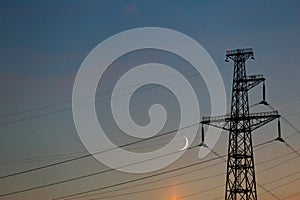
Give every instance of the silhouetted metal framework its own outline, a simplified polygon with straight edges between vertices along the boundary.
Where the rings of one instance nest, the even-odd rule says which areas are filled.
[[[226,53],[226,61],[230,59],[234,61],[234,68],[232,90],[231,113],[228,115],[213,117],[204,117],[201,123],[214,126],[229,131],[229,140],[227,166],[225,200],[257,200],[257,195],[255,174],[254,159],[252,141],[252,131],[262,126],[275,119],[280,117],[278,111],[263,112],[257,113],[249,113],[248,91],[259,84],[263,82],[263,100],[259,103],[267,105],[269,104],[265,101],[265,78],[261,75],[255,75],[247,76],[245,63],[247,59],[252,58],[253,60],[253,52],[252,48],[243,49],[229,50]]]

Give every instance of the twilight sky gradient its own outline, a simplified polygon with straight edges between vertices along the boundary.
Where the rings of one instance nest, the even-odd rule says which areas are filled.
[[[0,176],[40,166],[87,153],[76,132],[70,108],[73,83],[77,71],[82,61],[93,48],[108,37],[131,28],[154,26],[177,30],[195,39],[205,48],[215,61],[223,77],[226,88],[228,104],[230,100],[233,63],[224,63],[226,49],[253,47],[256,60],[247,62],[248,74],[263,74],[267,79],[267,99],[291,124],[300,130],[300,88],[299,84],[300,64],[300,24],[299,1],[206,1],[129,1],[125,0],[113,1],[0,1],[0,106]],[[101,101],[96,107],[106,127],[111,133],[110,137],[118,146],[131,140],[120,134],[107,110],[109,93],[102,93],[111,90],[114,83],[125,71],[138,64],[156,61],[167,64],[184,73],[197,92],[202,115],[209,115],[209,98],[207,90],[201,77],[194,76],[195,72],[185,61],[165,52],[150,50],[141,52],[137,51],[122,57],[112,64],[103,82],[104,87],[98,89],[97,99]],[[111,198],[123,200],[142,199],[172,200],[225,183],[225,176],[221,175],[208,179],[175,186],[179,183],[226,172],[226,165],[220,159],[197,167],[214,166],[181,176],[175,176],[189,170],[178,172],[139,182],[143,183],[159,179],[162,181],[143,186],[81,199],[88,199],[137,191],[168,185],[174,186],[133,195]],[[277,143],[255,151],[256,164],[271,158],[280,157],[279,159],[256,165],[257,182],[283,199],[299,192],[300,176],[300,157],[284,162],[296,156],[285,145]],[[91,157],[78,161],[34,172],[0,180],[0,195],[11,192],[75,177],[107,169],[108,168]],[[49,199],[138,178],[149,174],[127,174],[116,171],[45,188],[1,198],[2,200]],[[154,103],[160,103],[166,107],[170,117],[163,132],[175,128],[178,124],[178,103],[172,94],[164,88],[145,89],[132,97],[133,117],[141,124],[147,124],[147,108]],[[253,133],[254,145],[273,139],[277,134],[277,125],[273,122]],[[289,144],[298,150],[300,146],[300,135],[282,120],[282,133]],[[176,163],[159,172],[198,162],[198,148],[186,152]],[[149,151],[168,143],[169,137],[134,146],[132,151]],[[185,199],[215,199],[224,195],[224,186],[212,190]],[[224,132],[214,149],[220,154],[226,154],[228,133]],[[261,87],[250,92],[250,105],[261,100]],[[258,186],[259,200],[273,200],[273,197]],[[15,115],[6,115],[57,103],[61,104]],[[300,193],[288,199],[295,200],[300,198]],[[267,109],[258,106],[253,109],[259,111]],[[50,114],[44,114],[64,109],[65,111]],[[204,159],[213,158],[214,154],[210,154]],[[43,116],[24,120],[37,115]],[[277,162],[283,164],[273,167]],[[290,184],[277,188],[286,183]],[[174,176],[168,180],[164,178]]]

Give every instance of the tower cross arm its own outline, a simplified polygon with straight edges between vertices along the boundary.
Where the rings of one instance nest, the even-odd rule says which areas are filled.
[[[225,130],[230,131],[229,122],[233,121],[237,122],[245,120],[249,122],[250,126],[249,125],[250,131],[252,131],[266,124],[271,121],[280,117],[278,111],[269,111],[267,112],[251,113],[251,114],[240,116],[232,116],[229,114],[220,116],[208,117],[203,117],[201,123],[201,124],[210,125]],[[240,132],[247,131],[241,129]]]
[[[249,90],[257,85],[262,82],[265,81],[265,77],[264,79],[263,75],[248,75],[250,76],[246,76],[244,79],[238,80],[238,81],[246,83],[245,85],[244,83],[244,88],[241,89],[243,90],[247,90],[245,91]]]

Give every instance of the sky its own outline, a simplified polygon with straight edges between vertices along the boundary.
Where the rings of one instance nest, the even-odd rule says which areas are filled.
[[[300,136],[296,132],[300,127],[300,89],[299,85],[300,63],[300,12],[300,3],[296,1],[166,1],[120,1],[29,1],[0,1],[0,135],[0,176],[38,167],[88,153],[78,135],[74,124],[71,107],[73,84],[79,67],[90,51],[107,38],[126,30],[143,27],[159,27],[171,29],[184,33],[201,44],[214,60],[223,78],[227,96],[227,110],[230,106],[233,63],[225,63],[225,51],[229,49],[253,47],[255,60],[247,60],[247,74],[262,74],[266,77],[267,101],[283,115],[281,122],[283,138],[297,151],[300,147]],[[83,198],[90,199],[111,196],[110,199],[130,200],[135,199],[142,199],[174,200],[187,195],[186,199],[215,199],[224,196],[224,190],[226,164],[220,159],[199,165],[197,170],[192,168],[113,188],[119,191]],[[185,75],[195,89],[198,98],[202,116],[209,115],[209,95],[203,79],[195,74],[191,66],[182,59],[166,52],[146,50],[133,52],[121,57],[112,64],[103,80],[103,87],[98,87],[96,108],[98,117],[107,130],[112,133],[108,137],[119,146],[131,140],[120,133],[109,112],[109,92],[124,72],[136,65],[154,61],[160,63],[167,64]],[[281,199],[299,199],[300,171],[300,158],[283,144],[275,142],[255,149],[256,175],[258,183]],[[158,171],[144,174],[133,174],[115,171],[0,198],[4,200],[51,199],[110,185],[173,169],[215,157],[213,153],[202,159],[198,158],[198,147],[185,152],[181,158],[169,166]],[[110,169],[92,157],[89,157],[72,162],[12,177],[0,179],[0,195]],[[145,125],[149,120],[146,113],[150,106],[157,103],[164,105],[170,116],[162,132],[174,129],[178,126],[178,103],[173,94],[163,87],[155,87],[136,93],[131,100],[132,115],[138,124]],[[275,121],[253,132],[253,145],[273,140],[277,135],[277,124]],[[136,152],[151,151],[168,143],[169,137],[134,146]],[[213,149],[221,155],[227,154],[228,132],[224,132]],[[261,101],[261,87],[257,87],[249,93],[250,105]],[[275,198],[258,186],[258,197],[262,200],[271,200]],[[253,111],[266,111],[264,106],[252,106]],[[148,182],[143,186],[120,190],[121,188]],[[149,190],[141,193],[118,196],[120,194],[133,192]],[[178,176],[189,170],[196,172]],[[158,186],[162,189],[152,190]],[[194,194],[201,191],[207,192]]]

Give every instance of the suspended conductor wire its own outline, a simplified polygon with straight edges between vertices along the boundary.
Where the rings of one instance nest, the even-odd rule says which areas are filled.
[[[223,157],[215,151],[214,151],[215,153],[214,154],[218,156],[218,157],[222,159],[222,161],[218,163],[206,166],[199,169],[192,170],[184,173],[182,173],[161,179],[156,180],[131,186],[125,187],[107,191],[101,192],[85,195],[80,196],[71,198],[67,198],[70,200],[78,199],[95,196],[97,195],[101,195],[114,192],[118,192],[123,190],[130,189],[158,182],[172,178],[188,174],[199,171],[200,170],[205,169],[209,167],[216,166],[220,164],[224,163],[224,157]],[[267,160],[261,161],[263,162],[256,163],[257,166],[265,163],[279,159],[280,159],[283,157],[293,154],[293,152],[289,152],[289,153],[275,157],[272,158]],[[289,162],[285,160],[284,163]],[[273,166],[271,167],[277,166],[277,164]],[[300,174],[300,170],[299,172],[296,172]],[[296,174],[296,173],[293,173],[293,175]],[[267,184],[269,183],[266,183],[263,185]],[[258,172],[261,173],[262,171]],[[224,175],[224,173],[221,174]]]
[[[71,162],[85,158],[95,155],[108,152],[114,150],[121,148],[122,148],[136,144],[146,141],[156,138],[164,136],[175,132],[181,130],[186,129],[197,125],[200,123],[195,123],[197,124],[194,124],[183,127],[182,128],[170,131],[157,135],[151,136],[153,137],[146,138],[133,142],[121,145],[116,147],[101,151],[92,154],[88,154],[81,156],[77,157],[66,160],[61,161],[53,163],[38,167],[22,171],[6,175],[0,176],[0,179],[2,179],[15,176],[22,174],[28,173],[47,168],[63,164]]]
[[[0,123],[0,126],[2,126],[18,122],[26,120],[33,119],[41,117],[66,111],[72,109],[72,107],[68,107],[66,108],[60,109],[53,111],[48,112],[34,115],[14,120],[4,122]],[[70,99],[69,101],[65,101],[51,104],[26,110],[18,112],[11,113],[5,114],[0,116],[0,120],[2,118],[5,118],[17,115],[27,113],[36,111],[41,110],[59,105],[67,104],[72,102]],[[153,89],[159,87],[156,85],[150,87],[144,88],[135,92],[142,92]],[[106,98],[105,98],[95,101],[95,103],[98,103],[110,100],[112,98],[110,97]],[[97,96],[102,95],[108,93],[108,94],[112,91],[104,91],[104,92],[96,94]],[[191,78],[199,76],[199,74],[193,74],[191,75],[185,77],[187,78]],[[88,105],[92,104],[91,103],[87,103],[79,106],[76,106],[76,108]],[[171,83],[179,81],[181,79],[177,79],[177,80],[170,81],[169,83]],[[126,94],[119,95],[115,97],[120,97],[128,94],[124,93]],[[186,70],[184,73],[191,71],[192,70]],[[226,65],[222,67],[225,67],[230,65]],[[89,97],[84,97],[87,98]]]

